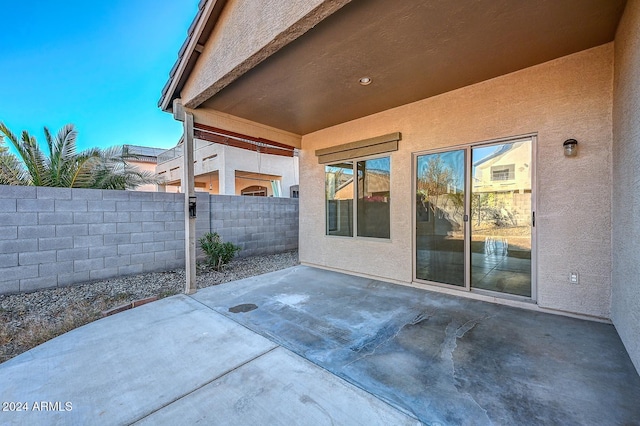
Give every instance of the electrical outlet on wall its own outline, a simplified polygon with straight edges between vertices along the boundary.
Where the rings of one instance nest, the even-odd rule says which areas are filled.
[[[571,272],[570,275],[570,283],[573,284],[578,284],[579,282],[579,274],[576,272]]]

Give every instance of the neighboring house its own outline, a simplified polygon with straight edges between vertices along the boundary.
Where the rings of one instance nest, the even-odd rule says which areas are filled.
[[[636,366],[640,370],[640,222],[638,218],[640,170],[640,0],[482,0],[467,2],[396,0],[322,0],[267,2],[248,0],[204,0],[161,96],[160,107],[182,119],[193,116],[195,130],[184,124],[190,138],[207,126],[271,141],[300,150],[300,263],[531,309],[612,320]],[[388,173],[389,181],[377,179],[375,194],[352,183],[359,170]],[[564,157],[563,141],[578,139],[578,156]]]
[[[127,163],[134,166],[143,171],[154,173],[156,168],[158,156],[165,151],[165,149],[134,145],[123,145],[128,150],[130,154],[134,154],[138,157],[132,160],[128,160]],[[155,192],[159,190],[158,185],[154,184],[145,184],[134,189],[138,191]]]
[[[492,191],[514,191],[518,193],[530,193],[532,188],[531,169],[530,165],[531,159],[531,154],[530,145],[523,143],[509,143],[500,145],[496,148],[490,147],[492,151],[489,154],[478,159],[473,158],[473,190],[485,192]]]
[[[207,126],[197,125],[196,136],[194,143],[194,160],[195,190],[212,194],[287,197],[297,197],[297,189],[299,173],[297,152],[293,148],[271,141]],[[158,155],[158,163],[155,172],[167,182],[163,189],[168,192],[179,192],[181,183],[183,158],[182,149],[183,139],[177,146]]]
[[[485,222],[493,219],[498,221],[509,222],[514,226],[526,224],[530,219],[530,212],[532,188],[531,162],[532,158],[531,145],[526,143],[517,143],[500,144],[497,148],[492,146],[487,149],[493,150],[489,154],[478,159],[473,158],[472,185],[472,206],[475,210],[474,222],[479,227]]]

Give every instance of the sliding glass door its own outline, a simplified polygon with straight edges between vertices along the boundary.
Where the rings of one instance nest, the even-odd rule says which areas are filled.
[[[532,140],[521,141],[478,147],[471,149],[472,163],[470,232],[471,236],[471,287],[523,296],[531,298],[532,186]]]
[[[478,290],[504,293],[528,298],[532,298],[532,252],[534,216],[533,203],[533,137],[505,142],[470,146],[448,151],[432,152],[416,155],[415,248],[415,279]]]
[[[464,248],[465,234],[464,218],[465,212],[465,150],[458,150],[417,156],[416,205],[416,278],[459,286],[465,286],[465,252]]]

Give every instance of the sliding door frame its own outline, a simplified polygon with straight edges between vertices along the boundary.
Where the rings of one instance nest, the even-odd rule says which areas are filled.
[[[537,302],[537,230],[538,225],[536,216],[537,206],[537,132],[516,136],[462,144],[415,152],[412,153],[412,181],[411,185],[412,203],[412,279],[414,283],[441,287],[519,301]],[[471,225],[472,149],[492,145],[521,141],[531,140],[531,224],[531,297],[522,296],[471,287]],[[416,278],[417,258],[417,219],[416,215],[417,207],[416,197],[417,189],[417,164],[419,156],[442,153],[457,150],[464,150],[465,159],[464,182],[465,187],[464,204],[464,215],[468,218],[464,223],[464,272],[465,286],[460,286]]]

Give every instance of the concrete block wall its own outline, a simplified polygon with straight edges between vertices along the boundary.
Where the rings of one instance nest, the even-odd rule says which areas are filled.
[[[210,199],[210,216],[211,232],[218,232],[224,241],[229,241],[241,247],[238,257],[277,253],[297,249],[298,245],[298,199],[212,195]]]
[[[124,275],[175,268],[184,265],[184,204],[181,194],[35,187],[0,186],[0,294],[34,291],[38,289],[63,286]]]
[[[40,289],[70,285],[125,275],[184,267],[184,194],[10,186],[0,186],[0,294],[28,292]],[[297,248],[298,224],[298,204],[296,199],[226,196],[213,196],[199,192],[196,231],[198,237],[209,231],[216,231],[227,241],[240,245],[242,249],[239,256],[274,253]]]

